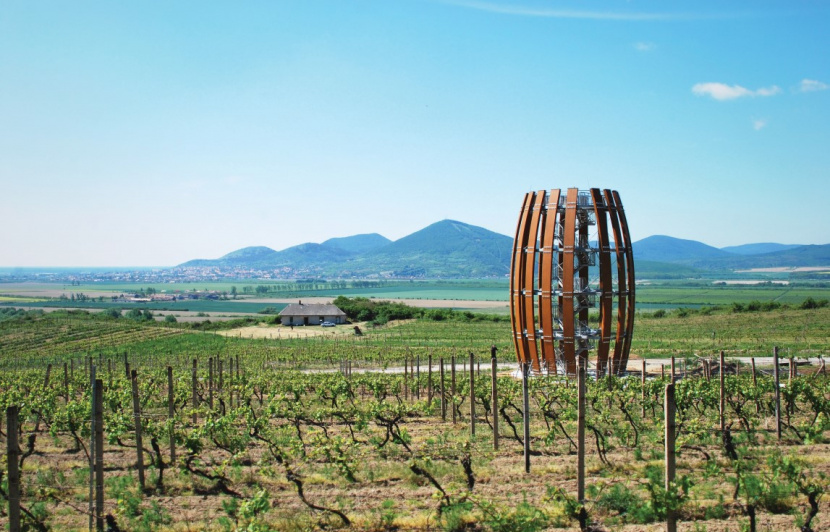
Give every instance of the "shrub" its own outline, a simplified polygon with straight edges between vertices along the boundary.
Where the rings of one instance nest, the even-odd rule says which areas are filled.
[[[811,309],[824,308],[828,306],[828,300],[824,299],[820,300],[816,300],[811,297],[809,297],[802,302],[799,308],[806,310]]]

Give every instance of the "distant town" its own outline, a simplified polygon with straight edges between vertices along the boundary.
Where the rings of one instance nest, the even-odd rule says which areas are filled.
[[[54,269],[18,268],[0,272],[0,283],[38,282],[63,283],[71,286],[99,283],[148,283],[152,284],[167,283],[173,284],[180,283],[253,279],[264,280],[278,280],[295,279],[302,273],[289,268],[283,268],[272,270],[265,270],[237,267],[212,267],[192,267],[133,269],[114,269],[110,271],[104,268],[91,269],[87,268],[58,268]]]

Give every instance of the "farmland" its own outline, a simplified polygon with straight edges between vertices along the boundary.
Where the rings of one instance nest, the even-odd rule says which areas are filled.
[[[238,314],[253,315],[264,312],[278,312],[288,303],[298,299],[331,300],[338,296],[363,297],[379,300],[400,300],[416,306],[431,308],[450,308],[506,315],[509,287],[506,280],[356,281],[278,281],[241,280],[232,282],[164,283],[149,284],[108,282],[69,286],[57,283],[0,283],[0,306],[22,306],[47,309],[76,308],[95,310],[108,309],[147,309],[168,314],[201,313],[211,317]],[[734,303],[767,302],[796,306],[809,297],[817,300],[830,299],[830,286],[823,282],[793,282],[756,276],[725,280],[714,279],[645,281],[637,286],[637,307],[643,311],[666,309],[729,306]],[[134,302],[118,297],[133,293],[175,295],[180,299],[172,301],[148,301]]]
[[[215,335],[207,325],[170,324],[59,310],[49,314],[29,312],[0,322],[0,406],[20,405],[23,501],[28,524],[60,530],[86,530],[89,487],[89,362],[93,363],[104,390],[104,509],[123,530],[296,530],[320,528],[387,530],[459,530],[470,526],[488,530],[578,529],[579,508],[575,500],[576,388],[555,379],[531,379],[531,474],[523,471],[520,383],[507,373],[498,374],[499,408],[493,412],[490,395],[489,346],[496,345],[501,362],[515,360],[508,323],[457,313],[439,321],[421,319],[364,329],[364,335],[290,336],[290,329],[260,324],[281,331],[278,340]],[[819,356],[830,350],[830,308],[781,308],[764,311],[697,311],[685,309],[641,315],[636,324],[633,357],[680,357],[691,374],[678,382],[678,481],[668,492],[662,489],[663,378],[605,378],[588,382],[587,519],[608,530],[659,530],[667,511],[677,511],[686,530],[741,530],[754,512],[759,530],[795,530],[810,518],[813,531],[828,528],[825,491],[830,470],[830,380],[803,367],[784,388],[785,415],[781,443],[775,436],[772,380],[767,368],[755,375],[727,370],[726,429],[719,428],[717,378],[703,378],[698,361],[724,350],[728,356],[767,356],[777,344],[783,356]],[[125,363],[134,371],[143,439],[144,487],[139,480],[132,394]],[[470,385],[474,384],[476,435],[470,435]],[[502,428],[499,449],[492,448],[494,413]],[[811,503],[819,495],[819,513],[811,518]],[[456,356],[455,388],[449,361]],[[469,352],[473,352],[475,372],[470,377]],[[395,367],[394,373],[361,372]],[[444,384],[442,389],[439,360],[444,359]],[[168,389],[167,366],[173,379]]]

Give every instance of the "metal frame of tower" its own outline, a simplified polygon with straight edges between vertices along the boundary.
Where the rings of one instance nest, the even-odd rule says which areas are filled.
[[[517,225],[511,264],[510,303],[513,337],[519,362],[530,364],[535,373],[575,375],[578,357],[589,359],[591,351],[596,350],[597,375],[604,373],[610,356],[612,373],[618,374],[625,370],[630,349],[634,311],[634,263],[627,223],[617,191],[594,189],[583,191],[573,188],[563,192],[558,189],[526,193]],[[598,307],[600,313],[599,328],[591,328],[589,321],[590,310]],[[589,268],[598,265],[598,278],[591,282]],[[591,227],[596,227],[596,247],[590,241]],[[615,298],[617,306],[616,324],[611,320]],[[612,272],[612,254],[616,261],[616,284]]]

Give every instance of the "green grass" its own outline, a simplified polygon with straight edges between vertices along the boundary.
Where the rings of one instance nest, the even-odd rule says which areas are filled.
[[[730,305],[734,302],[746,303],[752,301],[774,301],[784,304],[798,304],[810,297],[817,299],[830,299],[830,288],[813,287],[796,285],[748,286],[735,285],[717,286],[647,286],[637,286],[636,298],[637,304],[660,304],[675,307],[691,305]]]
[[[79,311],[54,313],[0,322],[0,364],[16,364],[29,360],[40,363],[58,361],[61,357],[114,356],[128,352],[139,359],[153,360],[163,353],[165,360],[173,357],[184,366],[193,358],[201,358],[206,353],[222,353],[228,356],[239,355],[276,363],[309,366],[325,365],[345,357],[374,364],[400,364],[404,357],[420,356],[423,361],[430,355],[448,358],[454,354],[463,358],[471,351],[481,360],[489,360],[489,347],[496,344],[501,361],[515,361],[510,324],[504,321],[434,321],[423,319],[365,331],[363,336],[255,339],[227,337],[192,329],[192,325],[178,324],[171,326],[155,322],[137,322],[124,318],[116,320]],[[661,318],[649,313],[639,313],[636,319],[632,347],[632,356],[650,358],[676,356],[711,355],[723,350],[730,356],[769,356],[774,346],[779,346],[787,356],[815,356],[830,353],[830,308],[805,310],[795,309],[735,313],[728,309],[710,313],[671,311]]]

